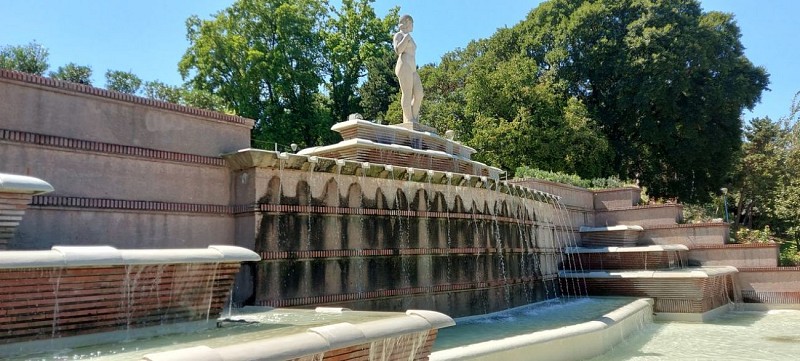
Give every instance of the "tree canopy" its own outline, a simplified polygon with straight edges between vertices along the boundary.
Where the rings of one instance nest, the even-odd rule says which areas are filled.
[[[34,41],[24,45],[7,45],[0,48],[0,68],[8,69],[23,72],[39,75],[43,75],[49,67],[48,61],[49,51],[43,46]]]
[[[60,66],[55,72],[50,72],[49,75],[52,78],[87,85],[92,85],[91,77],[92,75],[92,70],[90,66],[83,66],[73,63],[69,63],[64,66]]]
[[[195,88],[218,95],[228,106],[239,114],[256,120],[253,138],[264,143],[296,143],[302,146],[330,143],[336,139],[330,128],[334,121],[340,121],[350,113],[361,110],[357,89],[360,80],[364,78],[366,66],[373,58],[380,56],[380,48],[389,41],[391,26],[395,21],[396,10],[382,19],[377,18],[370,4],[374,0],[344,0],[340,8],[329,7],[322,0],[239,0],[210,19],[202,20],[195,16],[187,20],[187,37],[191,43],[179,65],[182,76]]]
[[[485,157],[508,169],[526,165],[554,171],[574,172],[586,178],[610,175],[639,180],[652,194],[690,200],[703,198],[722,185],[741,143],[741,111],[755,105],[769,82],[765,69],[753,65],[744,55],[739,31],[731,14],[703,12],[697,0],[589,0],[583,1],[551,0],[534,9],[525,20],[511,28],[500,29],[491,37],[445,55],[440,64],[421,69],[427,93],[422,118],[441,130],[443,126],[458,130],[463,140],[477,148]]]

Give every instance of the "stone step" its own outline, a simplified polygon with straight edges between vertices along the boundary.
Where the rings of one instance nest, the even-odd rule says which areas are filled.
[[[583,226],[579,229],[581,245],[585,247],[631,247],[637,245],[643,230],[642,226],[636,226],[618,225],[616,226],[590,227]]]
[[[663,205],[656,205],[638,206],[626,208],[602,210],[595,211],[595,226],[601,226],[628,225],[638,225],[646,228],[650,226],[673,225],[679,223],[682,219],[682,206],[677,204],[667,204]]]
[[[625,188],[620,188],[599,190],[593,191],[594,205],[594,210],[605,210],[627,208],[639,205],[641,197],[641,189],[634,187],[627,187]]]
[[[681,245],[652,245],[654,246],[590,248],[586,247],[569,247],[564,251],[567,255],[565,267],[574,270],[590,270],[595,271],[618,270],[657,270],[674,269],[688,266],[688,247]]]
[[[644,227],[639,243],[641,245],[658,245],[681,244],[685,245],[690,248],[697,246],[710,245],[725,245],[729,240],[729,226],[727,223],[715,222],[710,223],[683,224],[663,225],[653,225]]]
[[[775,243],[767,244],[736,244],[714,245],[699,245],[691,247],[689,251],[689,261],[690,265],[710,266],[733,266],[739,268],[768,267],[777,267],[779,255],[779,244]]]

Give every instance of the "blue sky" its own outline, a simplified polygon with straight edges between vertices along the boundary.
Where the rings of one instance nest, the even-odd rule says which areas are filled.
[[[51,70],[70,62],[93,67],[95,85],[104,86],[103,74],[108,69],[129,70],[146,80],[160,80],[173,85],[182,82],[177,70],[177,63],[188,45],[185,36],[185,19],[194,14],[204,18],[230,5],[233,0],[139,0],[135,1],[93,0],[34,0],[20,1],[4,0],[0,13],[0,45],[20,45],[35,40],[49,49]],[[800,0],[701,0],[705,11],[715,10],[733,13],[742,32],[742,42],[746,48],[746,54],[753,63],[765,67],[771,75],[770,91],[762,94],[762,101],[753,111],[744,113],[745,120],[757,116],[769,116],[774,119],[786,116],[793,96],[800,88],[800,72],[797,68],[800,51],[797,41],[796,17],[800,14]],[[378,14],[383,16],[390,7],[401,6],[401,12],[415,17],[415,39],[418,45],[418,64],[437,62],[445,52],[464,46],[471,40],[491,36],[498,27],[512,26],[522,20],[540,1],[506,0],[377,0],[374,5]]]

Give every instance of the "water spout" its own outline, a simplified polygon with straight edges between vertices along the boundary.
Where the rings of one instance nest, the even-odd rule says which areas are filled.
[[[278,158],[283,160],[287,160],[289,157],[288,153],[287,152],[283,152],[278,154]]]
[[[320,161],[319,160],[317,156],[312,156],[308,157],[308,162],[315,164],[316,164]]]

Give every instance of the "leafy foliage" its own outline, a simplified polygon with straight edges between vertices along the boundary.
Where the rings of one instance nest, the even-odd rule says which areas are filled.
[[[105,74],[106,80],[106,89],[129,94],[136,94],[140,89],[143,82],[138,76],[129,71],[112,70],[108,70]]]
[[[388,40],[390,33],[397,21],[397,8],[392,9],[383,19],[378,18],[370,4],[375,0],[342,0],[340,8],[329,6],[330,15],[326,20],[322,33],[324,44],[324,63],[328,81],[327,85],[331,102],[331,114],[335,122],[345,120],[350,113],[362,112],[358,91],[358,82],[367,75],[368,67],[378,72],[369,86],[375,86],[377,81],[385,81],[395,77],[380,76],[394,68],[393,63],[387,69],[376,69],[386,65],[387,54],[394,55]],[[383,86],[373,89],[363,88],[378,92],[377,96],[385,95]],[[380,102],[376,95],[370,94],[367,101]]]
[[[620,188],[633,186],[633,183],[628,181],[622,181],[614,177],[588,179],[584,179],[574,174],[570,174],[559,172],[552,172],[539,169],[523,166],[516,169],[515,178],[524,179],[530,178],[555,182],[590,189],[599,189]]]
[[[92,71],[91,66],[83,66],[72,63],[68,63],[67,65],[58,67],[58,69],[54,72],[50,72],[49,76],[56,79],[87,85],[92,85],[91,81]]]
[[[446,54],[439,65],[420,72],[426,87],[426,101],[423,105],[423,119],[441,130],[445,127],[456,130],[462,140],[478,149],[485,159],[508,169],[522,164],[592,177],[614,174],[640,180],[656,197],[679,197],[685,200],[703,199],[721,186],[741,143],[740,111],[754,106],[769,81],[765,70],[751,64],[743,54],[739,30],[731,15],[714,12],[702,13],[699,1],[689,0],[589,0],[585,1],[551,0],[534,9],[523,22],[509,29],[500,29],[491,38],[470,43],[465,49]]]
[[[39,75],[42,76],[49,67],[48,61],[49,51],[44,47],[34,41],[27,44],[15,46],[9,45],[0,48],[0,68],[8,69],[23,72]]]

